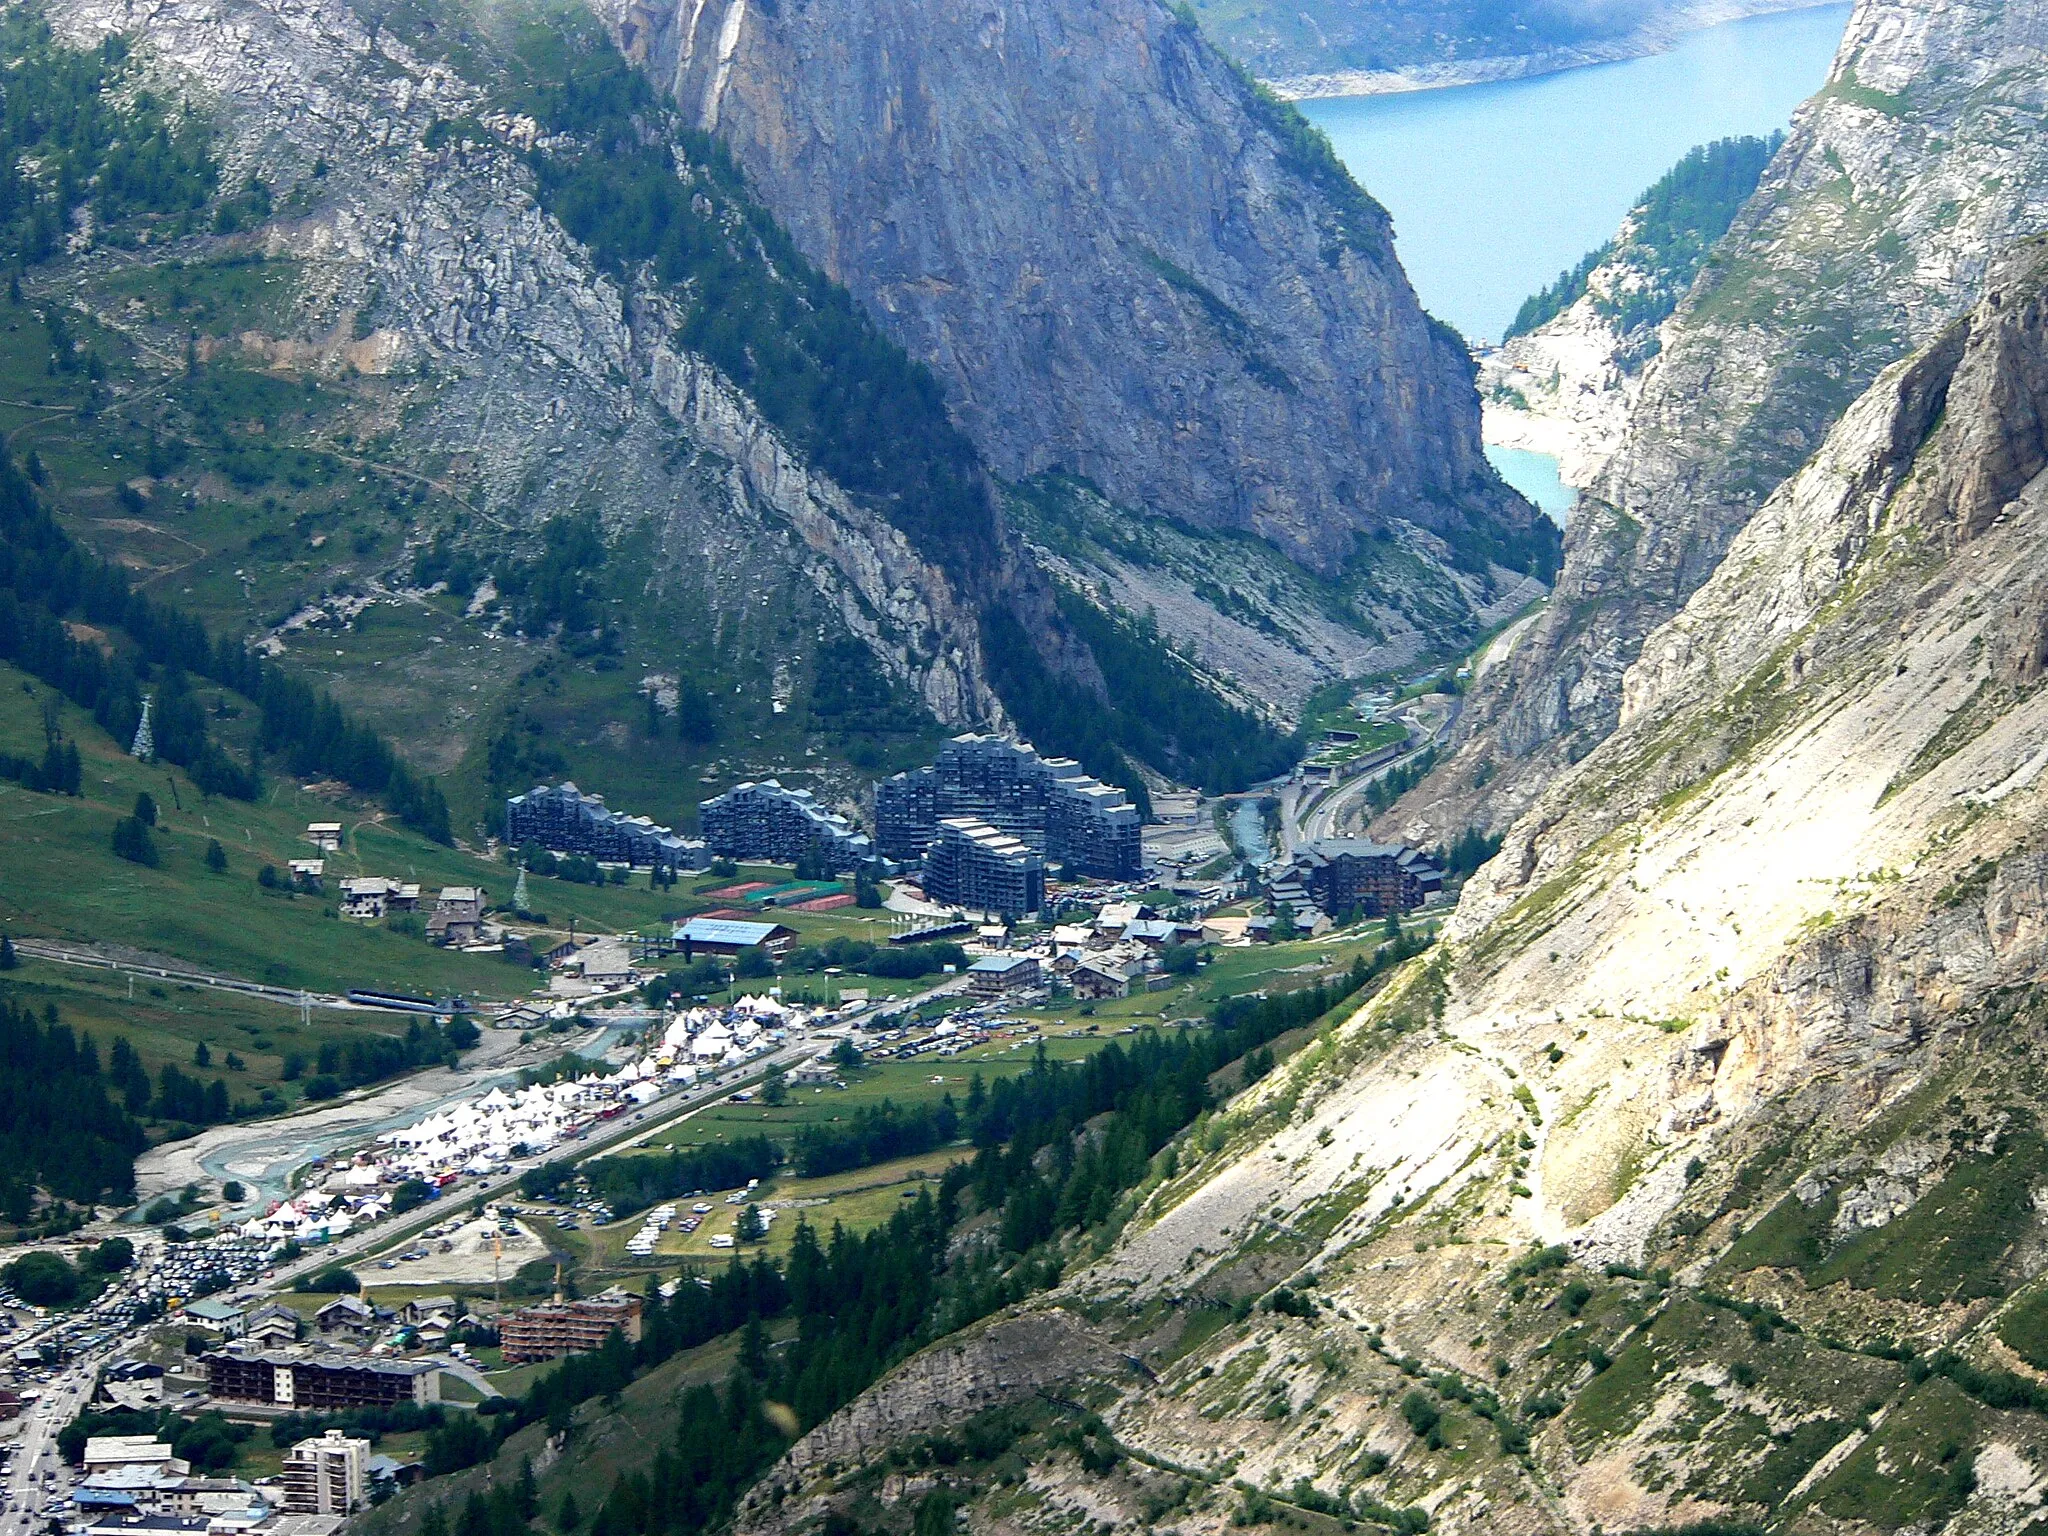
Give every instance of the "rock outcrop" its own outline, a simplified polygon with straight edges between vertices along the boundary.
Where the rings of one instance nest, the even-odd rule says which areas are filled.
[[[891,336],[939,377],[954,413],[999,475],[1013,480],[1056,469],[1089,480],[1115,502],[1204,528],[1253,531],[1309,566],[1333,573],[1355,556],[1360,537],[1406,521],[1443,538],[1469,570],[1494,554],[1516,570],[1547,557],[1549,535],[1535,511],[1500,483],[1482,456],[1471,366],[1455,336],[1423,314],[1395,258],[1386,213],[1356,188],[1317,138],[1255,91],[1193,28],[1152,0],[1062,0],[1050,6],[717,0],[709,4],[606,0],[612,27],[693,122],[722,137],[807,256],[848,287]]]
[[[1486,440],[1555,455],[1565,484],[1590,486],[1623,438],[1647,363],[1662,350],[1661,328],[1697,277],[1702,262],[1752,193],[1782,136],[1726,138],[1691,149],[1631,207],[1614,236],[1524,305],[1502,345],[1479,353]]]
[[[622,291],[537,203],[523,155],[535,125],[495,110],[488,81],[469,79],[338,0],[301,5],[258,0],[59,0],[52,20],[81,42],[118,32],[134,40],[172,88],[204,98],[220,126],[228,185],[255,174],[293,197],[297,210],[263,232],[267,248],[300,264],[292,331],[301,339],[368,330],[373,350],[323,348],[310,340],[249,338],[263,362],[315,372],[369,364],[398,388],[395,451],[417,462],[445,463],[480,518],[516,535],[566,507],[593,507],[613,533],[650,528],[660,555],[648,578],[653,589],[682,591],[712,630],[737,631],[776,594],[799,593],[867,642],[885,669],[950,724],[1002,720],[981,659],[977,592],[965,593],[885,521],[801,459],[732,383],[699,358],[675,351],[658,294]],[[449,140],[433,136],[434,125],[469,117],[484,127]]]
[[[1881,375],[1733,541],[1726,558],[1628,670],[1618,729],[1555,781],[1467,889],[1442,947],[1182,1141],[1105,1257],[1067,1282],[1066,1300],[1134,1349],[1174,1335],[1160,1318],[1206,1316],[1201,1332],[1149,1355],[1152,1380],[1096,1383],[1091,1399],[1133,1462],[1092,1476],[1034,1468],[1030,1491],[1040,1522],[1077,1514],[1135,1530],[1172,1497],[1180,1530],[1222,1533],[1269,1501],[1393,1522],[1412,1504],[1444,1533],[1575,1532],[1775,1519],[1793,1528],[2017,1533],[2048,1491],[2048,1426],[2023,1404],[2044,1343],[2029,1299],[2048,1259],[2035,1193],[2048,1166],[2039,1131],[2048,1048],[2048,862],[2037,832],[2048,809],[2048,690],[2048,240],[2013,250],[1973,308]],[[1021,1497],[1002,1486],[978,1507],[995,1522]]]
[[[1806,104],[1760,186],[1663,332],[1663,350],[1647,370],[1623,439],[1588,492],[1566,536],[1566,561],[1552,606],[1469,701],[1457,752],[1387,825],[1507,825],[1562,766],[1583,756],[1615,726],[1625,674],[1649,632],[1685,604],[1770,492],[1816,449],[1830,426],[1885,365],[1937,333],[1976,299],[1995,252],[2048,224],[2048,79],[2037,66],[2048,44],[2048,11],[2033,5],[1862,0],[1853,14],[1826,87]]]

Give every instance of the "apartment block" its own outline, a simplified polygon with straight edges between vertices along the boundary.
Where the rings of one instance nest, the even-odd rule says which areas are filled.
[[[1141,818],[1122,790],[1093,779],[1072,759],[1041,757],[1029,744],[969,733],[947,742],[930,766],[898,774],[876,786],[876,839],[884,856],[905,862],[921,858],[943,820],[970,817],[1015,838],[1045,859],[1093,879],[1130,879],[1143,872]]]
[[[969,817],[942,819],[924,854],[921,882],[927,895],[936,901],[974,911],[991,912],[1013,917],[1038,911],[1044,905],[1045,869],[1043,858],[1020,839]]]
[[[700,804],[700,825],[711,852],[726,858],[794,862],[808,855],[817,857],[829,871],[850,870],[875,856],[871,841],[843,817],[824,808],[809,791],[788,789],[772,778],[758,783],[746,782]]]
[[[367,1492],[370,1446],[368,1440],[346,1437],[341,1430],[327,1430],[323,1435],[298,1442],[286,1454],[283,1465],[286,1511],[293,1514],[346,1515],[362,1506]]]
[[[501,1320],[498,1329],[503,1357],[507,1362],[544,1361],[599,1348],[610,1333],[617,1329],[630,1343],[641,1338],[642,1299],[614,1289],[594,1298],[553,1302],[520,1310]]]
[[[1410,911],[1443,888],[1443,869],[1428,855],[1411,847],[1356,838],[1332,838],[1298,846],[1291,862],[1276,872],[1272,888],[1276,900],[1286,899],[1282,886],[1297,886],[1323,912],[1335,916],[1352,910],[1369,918]]]
[[[712,853],[703,841],[684,838],[646,817],[615,812],[606,806],[602,796],[583,792],[572,781],[556,786],[542,785],[506,801],[506,842],[514,847],[534,841],[552,853],[584,856],[607,862],[622,862],[636,868],[659,868],[671,872],[708,868]]]
[[[291,1352],[220,1350],[205,1355],[210,1395],[218,1401],[281,1405],[300,1411],[325,1412],[364,1407],[388,1407],[406,1401],[422,1405],[439,1400],[439,1366],[431,1361],[392,1360],[348,1354],[306,1354]]]

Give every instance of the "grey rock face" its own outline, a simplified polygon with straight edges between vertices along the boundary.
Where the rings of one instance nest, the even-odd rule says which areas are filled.
[[[1992,262],[2014,241],[2048,226],[2048,72],[2048,7],[1986,0],[1863,0],[1852,16],[1826,88],[1802,107],[1786,145],[1664,331],[1664,350],[1648,371],[1625,436],[1569,528],[1556,601],[1511,658],[1469,701],[1459,753],[1394,819],[1503,825],[1526,807],[1553,773],[1607,735],[1619,715],[1622,677],[1650,631],[1679,610],[1769,493],[1817,448],[1827,430],[1883,367],[1937,333],[1976,299]],[[1485,762],[1497,769],[1477,788],[1473,773]]]
[[[1822,448],[1769,498],[1680,613],[1651,632],[1622,678],[1618,729],[1584,761],[1556,778],[1507,834],[1502,854],[1468,888],[1455,925],[1472,932],[1619,830],[1645,822],[1664,797],[1719,775],[1756,748],[1757,737],[1823,697],[1842,719],[1856,690],[1882,680],[1968,678],[1958,700],[1899,719],[1868,704],[1869,734],[1922,743],[1882,793],[1886,802],[2031,698],[2048,652],[2048,582],[2035,526],[2048,467],[2048,237],[2020,243],[2000,264],[1983,299],[1917,353],[1887,369],[1833,428]],[[1970,798],[1989,807],[2034,780],[2029,748],[2012,742]],[[1965,668],[1933,656],[1955,627],[1939,606],[1961,590],[1977,634]],[[1873,574],[1880,550],[1891,565]]]
[[[856,1399],[797,1440],[743,1500],[735,1516],[735,1528],[753,1535],[805,1529],[829,1504],[809,1496],[831,1489],[830,1479],[818,1480],[819,1469],[860,1464],[914,1435],[946,1433],[977,1414],[1016,1403],[1068,1394],[1089,1378],[1124,1375],[1116,1354],[1086,1322],[1067,1310],[1049,1307],[1006,1314],[984,1327],[947,1338],[904,1362]]]
[[[1324,571],[1344,563],[1358,534],[1400,518],[1449,536],[1481,523],[1526,529],[1537,514],[1497,480],[1481,454],[1472,366],[1452,333],[1425,318],[1392,253],[1387,216],[1313,149],[1285,141],[1282,121],[1196,32],[1152,0],[1060,0],[1051,4],[821,0],[599,0],[618,36],[701,126],[722,136],[807,256],[848,286],[899,343],[934,369],[958,418],[1005,478],[1060,468],[1089,478],[1113,499],[1205,527],[1250,530]]]
[[[414,461],[441,464],[479,517],[513,535],[568,507],[595,507],[611,531],[652,524],[659,556],[650,585],[686,594],[722,636],[754,625],[773,591],[817,600],[871,646],[882,665],[948,723],[977,724],[1003,718],[984,674],[975,608],[891,526],[803,462],[736,387],[700,358],[675,352],[658,293],[623,292],[536,202],[522,158],[536,125],[492,110],[482,85],[428,60],[339,0],[57,0],[52,21],[82,42],[115,32],[130,36],[171,86],[206,103],[220,127],[228,184],[257,173],[274,186],[312,189],[305,211],[265,232],[273,253],[298,258],[303,274],[291,338],[264,344],[313,368],[355,366],[403,381],[398,448]],[[429,145],[432,124],[471,115],[487,133]],[[368,343],[323,354],[318,339],[372,325]]]

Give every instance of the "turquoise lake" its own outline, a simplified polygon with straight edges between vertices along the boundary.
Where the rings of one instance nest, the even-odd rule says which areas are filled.
[[[1560,479],[1558,461],[1551,455],[1488,443],[1484,451],[1500,477],[1556,522],[1563,524],[1578,493]]]
[[[1328,134],[1340,158],[1394,217],[1399,255],[1425,307],[1473,340],[1497,341],[1521,302],[1610,236],[1636,198],[1693,146],[1732,134],[1764,135],[1788,125],[1794,108],[1823,84],[1850,10],[1845,4],[1731,22],[1690,35],[1669,53],[1524,80],[1396,95],[1304,101],[1300,109]]]

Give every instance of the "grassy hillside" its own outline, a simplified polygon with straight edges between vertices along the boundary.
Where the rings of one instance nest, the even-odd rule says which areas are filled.
[[[383,924],[362,925],[336,916],[336,879],[371,872],[421,881],[427,898],[443,884],[478,884],[508,896],[514,873],[502,863],[434,844],[389,822],[380,808],[310,790],[287,778],[272,775],[258,803],[203,797],[182,770],[133,760],[82,712],[63,704],[57,718],[84,758],[83,793],[78,797],[43,795],[0,782],[0,928],[11,934],[130,945],[248,979],[328,991],[364,986],[457,990],[483,997],[515,997],[531,989],[532,976],[495,958],[444,951]],[[532,903],[564,926],[573,914],[585,931],[653,923],[691,903],[672,892],[578,885],[532,878]],[[326,856],[328,890],[324,897],[265,890],[256,883],[261,866],[315,854],[301,836],[310,820],[343,820],[347,829],[344,851]],[[0,666],[0,752],[39,752],[46,688]],[[157,802],[159,867],[146,868],[113,855],[111,830],[145,791]],[[208,840],[219,840],[228,859],[226,873],[212,873],[204,863]]]

